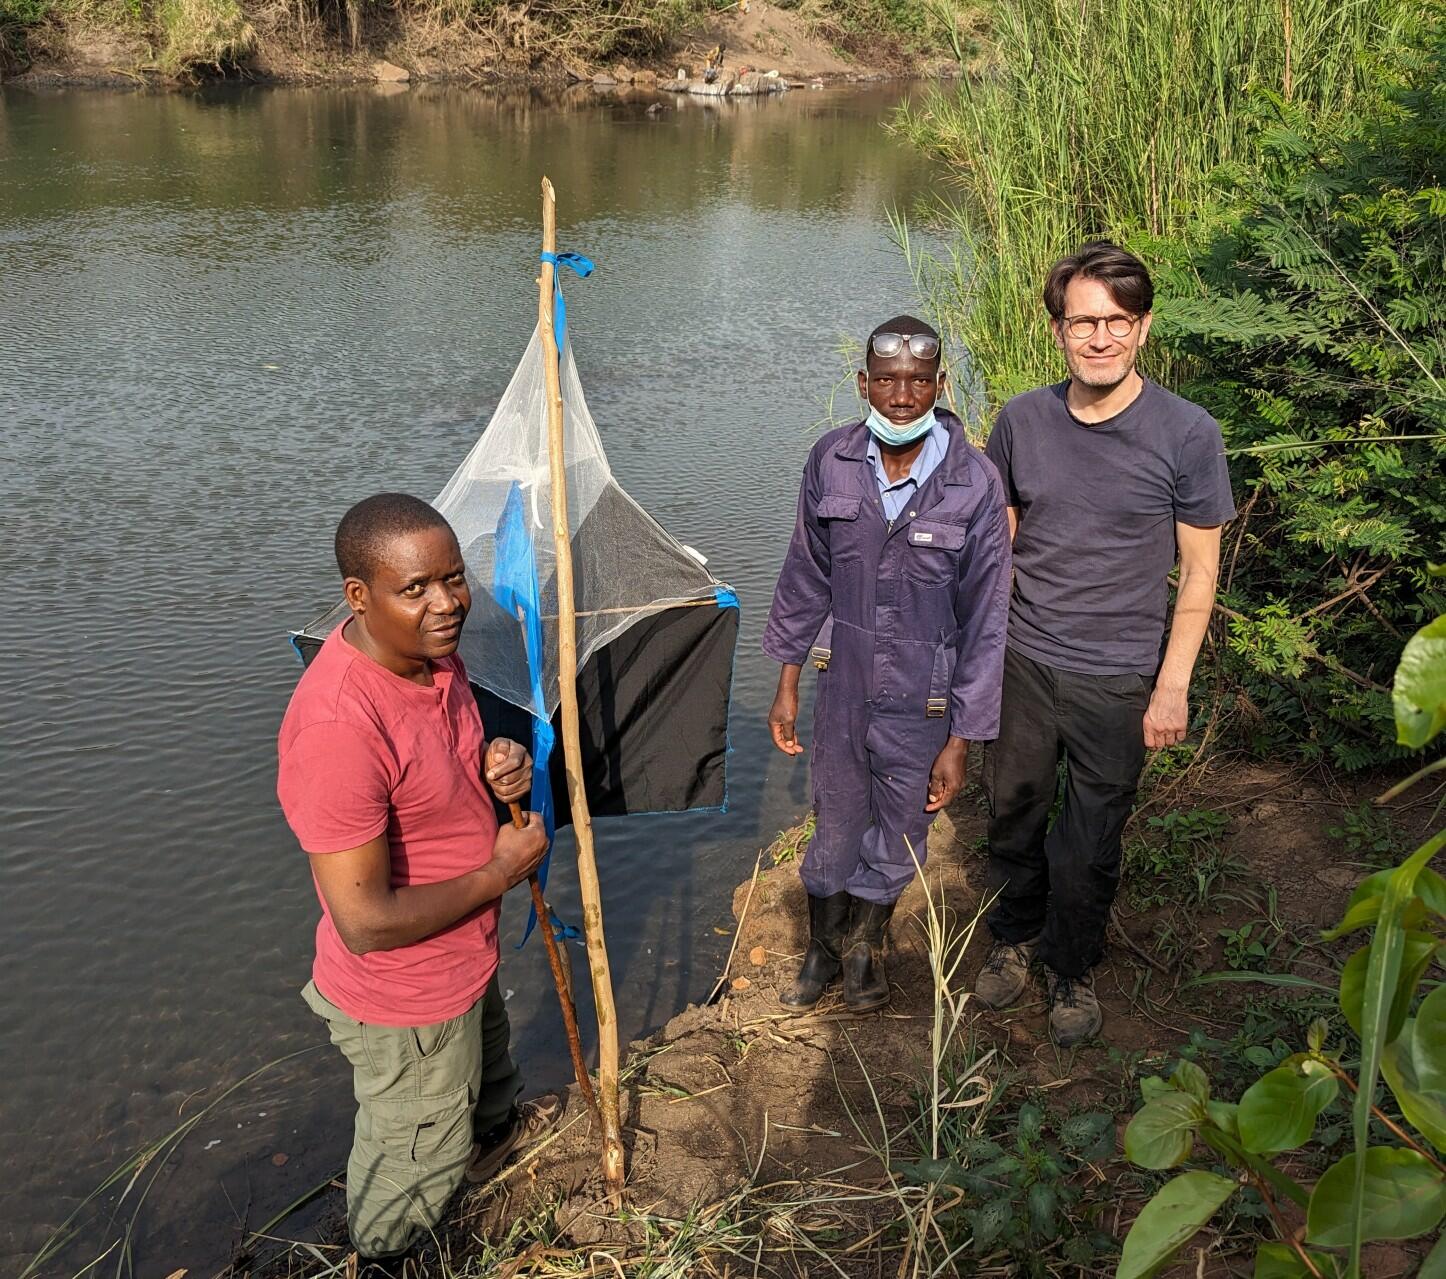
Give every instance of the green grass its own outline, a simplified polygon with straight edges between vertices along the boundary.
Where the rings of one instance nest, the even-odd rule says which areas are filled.
[[[1173,810],[1147,820],[1142,833],[1127,840],[1124,848],[1123,873],[1130,905],[1139,911],[1174,904],[1188,908],[1192,914],[1213,904],[1222,883],[1237,876],[1239,869],[1226,852],[1223,841],[1228,820],[1223,814],[1207,809]]]
[[[1389,811],[1364,802],[1341,810],[1339,822],[1328,829],[1328,834],[1341,842],[1344,851],[1348,857],[1377,868],[1395,866],[1408,852],[1408,843]]]
[[[775,866],[799,861],[815,834],[816,826],[816,819],[813,813],[809,812],[803,822],[779,834],[769,849]]]
[[[1058,379],[1063,370],[1039,300],[1048,265],[1089,237],[1104,235],[1131,240],[1180,235],[1210,203],[1212,171],[1248,157],[1252,131],[1245,104],[1254,93],[1269,92],[1298,104],[1348,110],[1361,90],[1363,55],[1387,42],[1408,6],[1398,0],[1119,0],[993,0],[986,7],[991,70],[954,90],[936,92],[896,121],[901,134],[937,157],[958,199],[940,211],[954,242],[943,256],[912,257],[922,292],[950,338],[969,353],[975,373],[974,406],[980,417],[1015,393]]]

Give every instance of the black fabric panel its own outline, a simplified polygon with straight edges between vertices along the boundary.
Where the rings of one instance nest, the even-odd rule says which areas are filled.
[[[578,677],[582,758],[591,812],[595,817],[718,806],[724,803],[728,706],[740,610],[706,605],[666,610],[640,621],[591,657]],[[507,736],[531,746],[531,717],[526,711],[473,684],[487,737]],[[550,765],[558,827],[571,822],[559,717],[553,716],[558,738]],[[295,642],[307,662],[320,646],[319,641],[300,635]]]

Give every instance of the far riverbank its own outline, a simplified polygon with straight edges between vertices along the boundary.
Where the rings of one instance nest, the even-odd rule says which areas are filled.
[[[720,9],[707,0],[643,0],[620,13],[590,3],[478,6],[441,0],[402,0],[380,5],[358,0],[304,0],[295,6],[267,0],[0,0],[0,80],[32,86],[177,88],[218,80],[294,85],[406,84],[426,82],[505,88],[558,88],[581,82],[605,91],[701,76],[712,61],[720,78],[770,72],[801,87],[945,76],[961,72],[953,38],[963,29],[933,16],[895,14],[886,0],[827,0],[802,8],[760,0],[737,0]]]

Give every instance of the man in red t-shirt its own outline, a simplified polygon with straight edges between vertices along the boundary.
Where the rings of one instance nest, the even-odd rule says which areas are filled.
[[[499,827],[493,800],[520,801],[530,793],[532,760],[518,743],[498,738],[484,751],[483,726],[456,648],[471,599],[454,531],[434,508],[414,497],[384,492],[351,507],[336,530],[336,555],[352,617],[328,637],[293,693],[280,732],[278,794],[286,816],[309,860],[321,903],[313,977],[302,993],[353,1067],[358,1110],[347,1176],[348,1220],[353,1244],[366,1257],[396,1256],[434,1226],[462,1180],[485,1181],[522,1141],[540,1133],[556,1115],[556,1103],[515,1105],[522,1081],[508,1051],[509,1024],[496,984],[498,899],[539,865],[548,843],[539,814],[529,812],[526,828]]]

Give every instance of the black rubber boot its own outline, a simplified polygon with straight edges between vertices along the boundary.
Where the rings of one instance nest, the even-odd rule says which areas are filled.
[[[824,897],[808,896],[810,941],[799,972],[792,986],[779,994],[780,1003],[787,1008],[810,1008],[816,1004],[827,986],[839,975],[843,942],[848,929],[852,899],[846,891]]]
[[[845,945],[843,962],[844,1002],[851,1011],[862,1013],[888,1004],[891,996],[882,958],[884,939],[888,924],[895,908],[895,903],[883,905],[854,898],[851,927]]]

